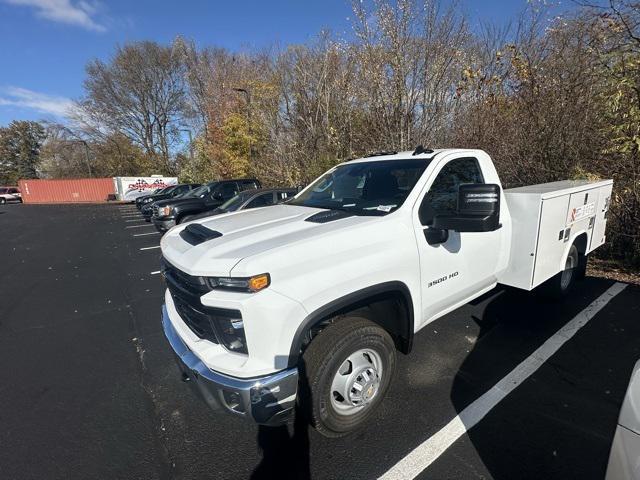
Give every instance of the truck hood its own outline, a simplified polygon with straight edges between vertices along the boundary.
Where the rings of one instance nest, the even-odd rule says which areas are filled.
[[[324,211],[316,208],[287,205],[278,205],[269,207],[233,212],[201,219],[191,223],[198,223],[223,235],[194,246],[188,243],[179,234],[189,223],[177,226],[165,234],[161,241],[162,255],[173,265],[191,275],[206,276],[226,276],[231,274],[231,270],[242,260],[287,245],[317,238],[318,236],[374,221],[379,221],[381,217],[361,216],[349,216],[322,223],[307,221],[310,216]]]

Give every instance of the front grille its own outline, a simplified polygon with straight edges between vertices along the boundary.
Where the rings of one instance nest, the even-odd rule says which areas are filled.
[[[153,205],[152,210],[152,215],[156,217],[160,216],[159,215],[159,207],[157,205]]]
[[[197,310],[190,304],[180,297],[171,292],[176,310],[185,323],[198,337],[212,342],[218,344],[219,342],[216,335],[209,316],[203,312]]]
[[[171,291],[172,287],[180,291],[182,295],[198,297],[197,299],[199,304],[199,297],[212,290],[207,284],[205,277],[193,276],[186,273],[175,267],[163,258],[161,261],[163,274]]]
[[[184,322],[198,337],[217,344],[221,343],[231,350],[242,353],[246,353],[246,347],[241,314],[239,310],[207,307],[202,305],[200,297],[211,290],[207,283],[205,278],[190,275],[178,269],[162,258],[162,271],[173,300],[176,310]]]

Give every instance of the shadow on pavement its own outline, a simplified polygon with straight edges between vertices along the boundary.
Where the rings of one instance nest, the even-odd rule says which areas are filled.
[[[299,375],[298,396],[301,401],[297,404],[294,416],[292,435],[288,425],[274,427],[258,426],[257,443],[263,454],[262,459],[250,477],[252,480],[273,479],[298,479],[303,480],[311,478],[310,468],[309,415],[299,404],[310,405],[311,393],[307,379],[305,364],[302,358],[299,365]]]
[[[446,462],[457,456],[467,459],[470,444],[493,479],[557,479],[576,478],[585,479],[603,479],[619,411],[637,354],[640,325],[632,320],[638,307],[624,294],[630,291],[626,291],[617,296],[530,376],[491,410],[477,425],[468,431],[468,439],[459,440],[436,462]],[[480,317],[473,317],[481,329],[473,348],[462,363],[452,385],[451,400],[459,414],[518,365],[549,338],[612,285],[611,281],[589,278],[579,284],[572,294],[561,303],[543,301],[539,295],[507,289],[500,295],[489,299]]]

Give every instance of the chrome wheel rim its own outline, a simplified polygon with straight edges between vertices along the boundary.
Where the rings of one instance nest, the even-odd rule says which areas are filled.
[[[577,263],[575,258],[573,255],[569,255],[567,258],[566,264],[561,276],[561,289],[566,290],[569,286],[571,282],[573,274],[573,271]]]
[[[332,405],[339,414],[352,415],[357,413],[368,406],[378,394],[380,384],[382,377],[382,361],[380,355],[372,349],[360,349],[350,355],[343,361],[335,374],[331,385],[330,396]]]

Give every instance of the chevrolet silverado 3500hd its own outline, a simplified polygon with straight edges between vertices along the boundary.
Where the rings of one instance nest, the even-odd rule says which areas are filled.
[[[283,423],[300,401],[312,425],[325,436],[342,436],[365,424],[385,395],[394,372],[397,351],[410,353],[414,334],[429,323],[494,288],[498,283],[529,290],[540,285],[558,297],[565,295],[585,269],[587,255],[605,242],[605,226],[613,181],[567,181],[503,190],[491,158],[484,151],[453,149],[431,151],[418,146],[417,151],[378,155],[342,163],[318,178],[286,204],[231,213],[185,223],[170,230],[162,239],[163,272],[167,287],[162,323],[185,381],[190,382],[210,406],[268,425]]]

